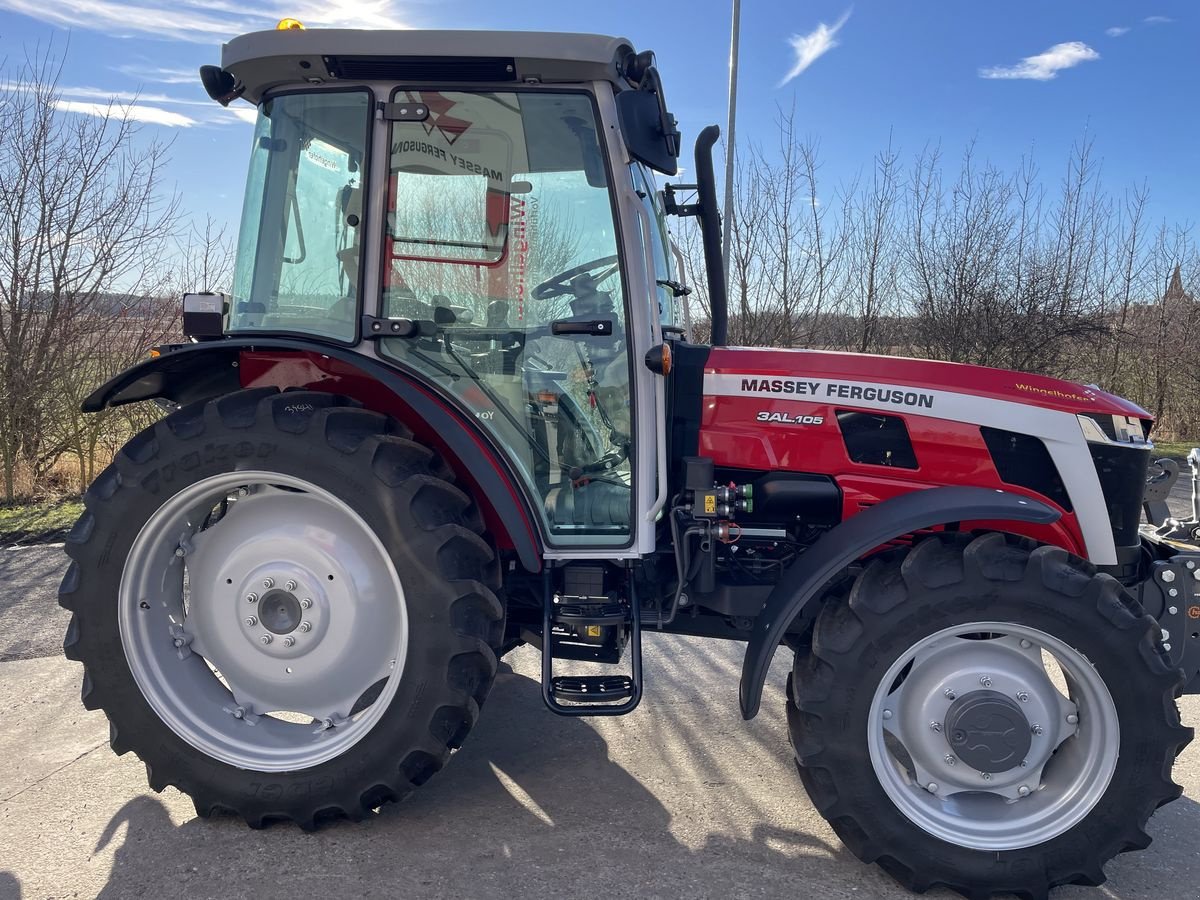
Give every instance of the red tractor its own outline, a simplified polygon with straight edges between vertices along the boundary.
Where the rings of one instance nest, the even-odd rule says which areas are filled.
[[[757,714],[767,666],[782,644],[796,655],[786,711],[801,777],[813,802],[852,851],[917,891],[941,883],[976,898],[1007,891],[1038,898],[1060,883],[1099,884],[1111,856],[1146,846],[1150,813],[1179,795],[1170,767],[1193,733],[1181,725],[1175,698],[1200,688],[1200,552],[1172,538],[1196,523],[1141,528],[1142,505],[1162,524],[1164,491],[1178,469],[1152,467],[1151,416],[1103,390],[1039,376],[941,362],[816,351],[729,347],[710,127],[696,141],[696,185],[655,190],[655,171],[673,176],[680,147],[652,56],[622,39],[594,35],[287,29],[239,36],[201,76],[214,100],[258,106],[232,294],[184,297],[185,344],[167,347],[95,391],[85,410],[152,399],[171,412],[129,442],[86,493],[86,510],[71,533],[60,603],[73,613],[64,649],[84,665],[83,704],[108,714],[113,750],[141,756],[155,791],[172,784],[193,797],[199,815],[231,810],[256,827],[279,818],[310,828],[330,815],[361,819],[442,769],[478,718],[502,655],[523,642],[541,649],[545,705],[557,715],[623,715],[643,696],[640,635],[644,628],[746,642],[739,701],[746,719]],[[690,342],[666,217],[698,218],[711,300],[711,347]]]

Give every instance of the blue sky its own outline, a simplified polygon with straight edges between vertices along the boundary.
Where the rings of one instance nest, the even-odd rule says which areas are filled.
[[[1200,5],[1188,0],[1005,0],[1001,2],[934,0],[835,0],[743,0],[738,140],[771,142],[775,110],[794,104],[799,133],[820,138],[827,189],[855,176],[890,139],[905,157],[935,143],[952,159],[974,138],[980,155],[1009,168],[1032,149],[1048,184],[1058,182],[1071,143],[1087,130],[1095,139],[1105,182],[1113,191],[1147,180],[1153,218],[1185,223],[1200,220],[1200,72]],[[297,0],[196,0],[140,6],[139,0],[0,0],[0,52],[11,61],[39,42],[65,53],[64,109],[83,116],[112,94],[140,93],[136,114],[147,121],[142,135],[173,139],[168,177],[181,194],[186,213],[236,224],[251,131],[248,121],[209,102],[195,77],[198,65],[219,62],[219,43],[238,32],[270,27],[285,15],[316,25],[593,31],[620,34],[657,53],[670,105],[680,120],[688,148],[702,125],[725,120],[729,0],[643,3],[582,3],[571,0],[526,0],[521,5],[466,0],[450,3],[427,0]]]

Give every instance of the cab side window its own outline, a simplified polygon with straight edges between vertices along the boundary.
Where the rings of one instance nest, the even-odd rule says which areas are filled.
[[[678,319],[676,306],[678,301],[668,283],[674,281],[676,277],[664,212],[651,174],[639,162],[630,165],[634,187],[650,220],[650,249],[656,283],[655,295],[657,300],[659,322],[664,325],[676,324]]]

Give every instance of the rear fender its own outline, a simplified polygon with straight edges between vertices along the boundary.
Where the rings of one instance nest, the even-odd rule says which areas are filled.
[[[947,486],[914,491],[874,505],[825,533],[786,571],[767,598],[755,622],[744,659],[739,694],[742,717],[749,720],[757,714],[768,668],[776,649],[794,619],[806,612],[806,606],[820,596],[821,589],[846,566],[895,538],[940,525],[968,521],[1020,522],[1049,525],[1059,519],[1060,512],[1037,500],[1002,491],[972,487]]]
[[[503,546],[512,546],[525,569],[534,573],[541,568],[542,542],[536,526],[537,518],[523,488],[501,452],[469,415],[456,408],[452,401],[397,368],[349,350],[302,339],[282,338],[228,339],[189,345],[136,365],[105,383],[85,399],[81,408],[86,412],[160,397],[182,405],[249,387],[259,386],[298,387],[344,394],[363,402],[366,407],[395,416],[437,450],[475,493],[488,527]]]

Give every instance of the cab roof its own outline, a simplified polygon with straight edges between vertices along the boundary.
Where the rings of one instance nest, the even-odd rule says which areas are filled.
[[[221,66],[242,84],[245,98],[257,103],[269,89],[287,84],[357,82],[373,80],[423,82],[431,86],[458,83],[530,82],[555,83],[606,80],[620,86],[628,85],[620,73],[621,63],[633,48],[628,39],[596,34],[452,30],[387,30],[315,29],[250,32],[223,44]]]

